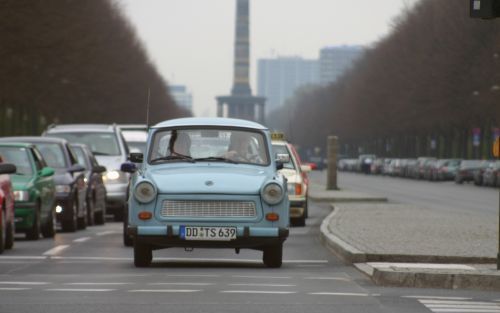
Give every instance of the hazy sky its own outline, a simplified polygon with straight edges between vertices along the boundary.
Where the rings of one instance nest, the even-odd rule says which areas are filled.
[[[215,96],[229,94],[232,84],[232,72],[235,14],[235,0],[120,0],[125,13],[129,16],[151,59],[161,73],[170,84],[184,84],[192,91],[194,99],[194,112],[196,116],[215,116],[216,108]],[[250,5],[252,91],[256,93],[256,60],[263,57],[280,56],[301,56],[305,58],[317,58],[321,47],[334,45],[373,44],[390,32],[393,21],[405,6],[410,5],[414,0],[251,0]]]

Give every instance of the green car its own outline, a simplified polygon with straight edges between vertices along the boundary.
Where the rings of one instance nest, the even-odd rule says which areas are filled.
[[[53,238],[56,230],[55,193],[55,185],[53,179],[54,169],[47,167],[46,163],[42,156],[35,146],[31,144],[19,143],[0,143],[0,155],[4,161],[15,164],[17,168],[17,172],[11,176],[14,193],[15,202],[14,206],[15,210],[15,226],[16,232],[25,232],[27,239],[36,240],[40,237],[40,233],[46,238]]]

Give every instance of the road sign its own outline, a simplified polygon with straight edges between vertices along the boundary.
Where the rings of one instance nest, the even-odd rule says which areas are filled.
[[[499,158],[500,158],[500,137],[498,137],[495,142],[493,146],[493,153],[494,157]]]

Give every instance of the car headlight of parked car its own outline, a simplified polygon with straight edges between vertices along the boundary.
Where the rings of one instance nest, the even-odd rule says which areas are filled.
[[[24,190],[25,191],[14,191],[14,197],[15,201],[21,201],[21,202],[25,201],[29,201],[29,192]]]
[[[110,170],[112,171],[108,171],[103,174],[103,179],[104,183],[127,183],[128,181],[128,177],[126,173],[116,170]]]
[[[148,203],[152,201],[156,198],[156,189],[153,185],[153,184],[147,181],[144,181],[137,184],[134,191],[134,195],[137,200],[142,203]]]
[[[55,187],[56,193],[70,193],[71,191],[71,187],[68,185],[56,185]]]
[[[279,203],[282,201],[284,194],[283,188],[278,184],[276,183],[269,183],[262,189],[261,193],[263,200],[267,203],[271,205],[274,205]]]

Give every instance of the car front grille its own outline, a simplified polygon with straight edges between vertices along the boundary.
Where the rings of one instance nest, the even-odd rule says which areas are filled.
[[[231,218],[235,217],[240,218],[247,218],[256,217],[257,215],[255,204],[253,201],[229,201],[207,200],[164,200],[162,204],[161,215],[163,217],[224,217]]]

